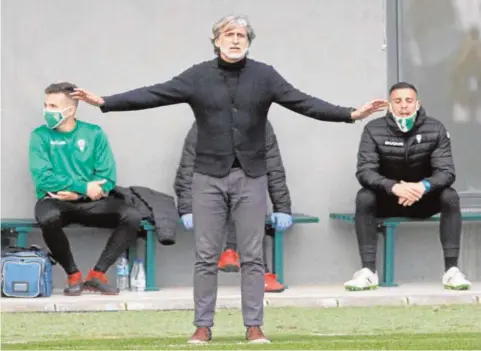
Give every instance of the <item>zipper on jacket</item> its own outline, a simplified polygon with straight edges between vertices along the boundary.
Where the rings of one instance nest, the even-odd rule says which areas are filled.
[[[409,146],[409,138],[405,138],[404,147],[404,159],[407,166],[408,163]]]

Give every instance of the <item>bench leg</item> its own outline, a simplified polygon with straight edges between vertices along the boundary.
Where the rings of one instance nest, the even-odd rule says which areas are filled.
[[[274,236],[273,251],[272,260],[273,258],[273,273],[276,274],[279,283],[284,284],[284,266],[283,262],[284,244],[284,231],[276,231]]]
[[[394,283],[395,269],[395,234],[397,225],[388,225],[383,228],[384,238],[384,260],[383,279],[379,286],[386,287],[395,287],[399,285]]]
[[[145,264],[146,274],[146,286],[145,291],[157,291],[160,289],[156,287],[155,279],[156,257],[156,248],[155,231],[151,230],[148,230],[146,239],[145,248],[145,258],[146,266]]]
[[[25,229],[16,229],[17,233],[16,246],[21,247],[28,247],[28,238],[29,230]]]

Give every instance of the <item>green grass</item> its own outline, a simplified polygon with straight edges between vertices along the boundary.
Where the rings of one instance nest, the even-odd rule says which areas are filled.
[[[60,341],[3,345],[2,350],[91,350],[95,349],[100,350],[182,350],[189,349],[222,350],[238,350],[242,349],[255,350],[307,350],[311,349],[338,350],[366,350],[370,349],[401,350],[474,350],[481,347],[481,336],[477,333],[454,333],[452,334],[404,334],[369,336],[330,336],[326,337],[303,335],[287,336],[283,335],[278,337],[274,342],[268,345],[248,345],[241,338],[231,338],[223,337],[216,341],[205,346],[190,346],[185,343],[185,338],[144,338],[122,339],[84,339],[76,341]]]
[[[372,307],[316,309],[304,308],[265,308],[265,333],[274,341],[269,345],[247,345],[244,340],[241,313],[237,310],[222,310],[217,313],[213,333],[214,341],[207,347],[190,347],[185,342],[193,331],[192,321],[193,311],[70,313],[2,313],[2,349],[164,349],[170,350],[183,349],[324,349],[436,349],[440,350],[455,349],[481,349],[481,305],[456,305],[450,306]]]

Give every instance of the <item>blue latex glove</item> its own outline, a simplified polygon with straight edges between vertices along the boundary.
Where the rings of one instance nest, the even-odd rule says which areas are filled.
[[[189,230],[192,229],[193,229],[193,215],[191,214],[185,214],[181,216],[181,219],[185,228]]]
[[[271,215],[271,219],[272,225],[276,230],[283,231],[289,228],[292,224],[292,216],[288,214],[282,213],[274,213],[272,214]]]

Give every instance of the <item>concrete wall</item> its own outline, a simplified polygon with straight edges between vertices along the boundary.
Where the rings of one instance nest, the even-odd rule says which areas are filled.
[[[209,40],[211,24],[222,15],[238,12],[249,15],[258,36],[252,46],[251,57],[272,64],[294,85],[307,92],[339,104],[358,106],[373,98],[385,96],[387,76],[387,55],[384,49],[386,14],[385,3],[381,0],[305,0],[301,2],[272,0],[218,1],[87,0],[73,3],[59,0],[2,0],[2,148],[1,197],[2,217],[31,217],[35,200],[27,166],[27,145],[30,131],[42,122],[43,88],[52,81],[68,80],[99,94],[109,94],[166,80],[194,63],[212,58]],[[354,176],[357,147],[363,124],[352,125],[316,122],[274,105],[269,116],[277,133],[287,172],[294,210],[319,216],[320,224],[297,226],[289,233],[285,247],[286,277],[289,284],[340,283],[348,279],[360,264],[355,236],[351,226],[329,222],[327,214],[332,211],[351,211],[358,186]],[[170,194],[183,140],[193,119],[189,106],[174,106],[139,112],[102,114],[96,109],[82,104],[78,118],[101,125],[108,134],[118,163],[119,185],[144,185]],[[435,228],[415,225],[404,228],[398,237],[397,276],[403,281],[438,280],[442,270],[441,250]],[[161,286],[188,286],[192,284],[193,242],[192,233],[178,229],[178,243],[172,247],[158,247],[158,280]],[[80,267],[85,271],[94,264],[107,237],[107,232],[87,229],[71,234],[71,242]],[[481,278],[481,272],[475,270],[476,263],[472,260],[462,262],[472,278]],[[238,284],[239,275],[221,274],[220,284]],[[62,286],[65,275],[56,267],[56,285]],[[31,242],[41,242],[40,235],[31,235]]]

